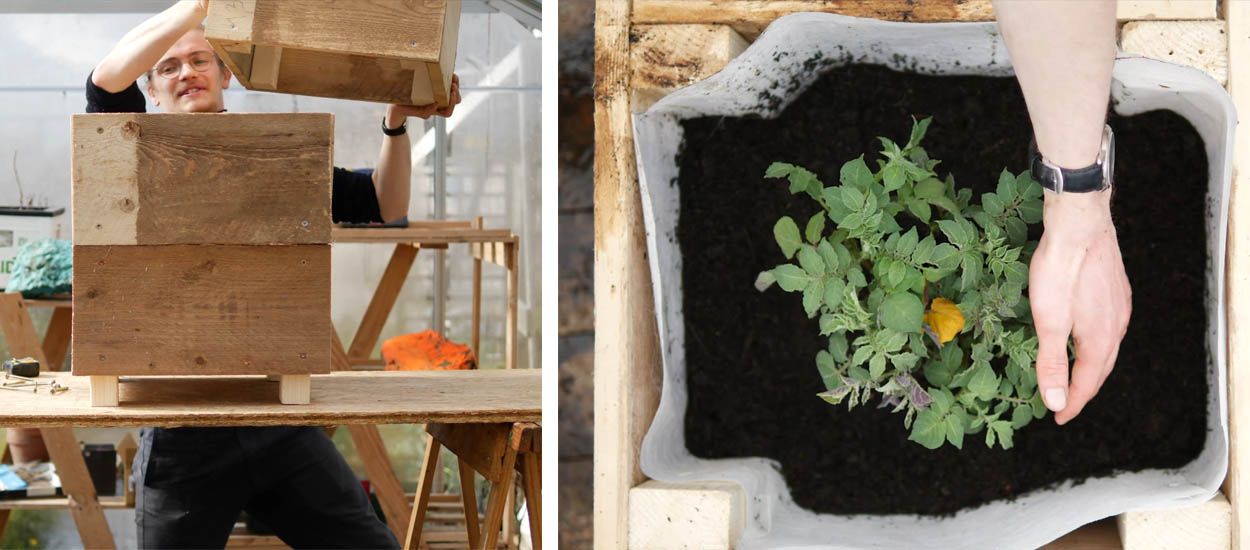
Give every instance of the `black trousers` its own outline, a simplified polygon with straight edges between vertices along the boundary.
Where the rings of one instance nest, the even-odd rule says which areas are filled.
[[[242,509],[274,530],[283,542],[295,548],[398,548],[398,542],[385,524],[378,519],[360,483],[326,434],[317,427],[215,427],[211,428],[143,429],[135,464],[137,538],[142,548],[223,548]]]

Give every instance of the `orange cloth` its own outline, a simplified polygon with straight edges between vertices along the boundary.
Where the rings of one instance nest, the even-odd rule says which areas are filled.
[[[477,368],[476,359],[469,346],[445,339],[440,333],[430,330],[393,337],[383,343],[381,351],[385,364],[385,370],[464,370]]]

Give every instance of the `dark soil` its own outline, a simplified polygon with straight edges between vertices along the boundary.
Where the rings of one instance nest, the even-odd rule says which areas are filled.
[[[785,161],[813,169],[827,185],[836,183],[840,164],[861,154],[877,159],[878,134],[906,142],[912,117],[934,116],[924,146],[959,183],[979,193],[992,190],[1001,169],[1024,170],[1031,127],[1018,85],[1013,78],[919,76],[868,66],[851,66],[828,71],[776,120],[707,118],[684,122],[686,145],[680,157],[681,216],[677,233],[684,261],[683,281],[689,402],[684,423],[691,453],[706,458],[763,456],[776,459],[798,505],[817,512],[842,514],[947,513],[1062,482],[1127,471],[1181,467],[1199,455],[1207,432],[1206,267],[1205,201],[1207,165],[1202,139],[1183,117],[1164,111],[1111,119],[1118,145],[1114,213],[1124,260],[1133,290],[1133,316],[1115,368],[1098,395],[1072,423],[1058,428],[1050,414],[1017,432],[1013,450],[985,449],[982,435],[966,439],[963,452],[948,445],[932,452],[908,440],[902,416],[871,405],[852,410],[827,405],[814,395],[824,389],[813,358],[824,345],[815,320],[806,319],[798,297],[775,289],[760,294],[752,286],[757,273],[784,261],[770,228],[782,214],[804,221],[816,208],[809,198],[790,196],[784,183],[761,178],[771,161]]]

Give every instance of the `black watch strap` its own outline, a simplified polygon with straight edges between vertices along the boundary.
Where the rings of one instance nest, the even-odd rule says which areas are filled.
[[[406,120],[400,127],[392,129],[386,126],[386,118],[384,115],[382,122],[382,130],[385,135],[390,136],[397,136],[405,134],[406,132],[407,121]]]
[[[1043,187],[1052,191],[1067,193],[1081,193],[1099,191],[1106,189],[1102,165],[1096,164],[1077,169],[1056,169],[1043,163],[1041,155],[1034,151],[1031,163],[1031,171],[1034,177]]]

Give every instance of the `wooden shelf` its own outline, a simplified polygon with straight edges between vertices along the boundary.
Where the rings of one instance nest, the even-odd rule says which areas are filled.
[[[8,499],[0,499],[0,510],[65,510],[69,505],[69,499],[65,497],[42,497],[38,498]],[[131,508],[125,504],[124,496],[104,496],[98,498],[100,507],[106,509],[118,509]]]

